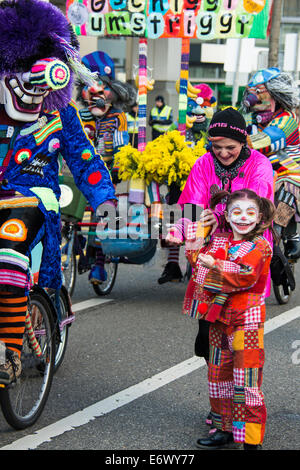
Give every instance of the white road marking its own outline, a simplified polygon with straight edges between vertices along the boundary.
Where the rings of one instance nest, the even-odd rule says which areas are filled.
[[[87,309],[98,306],[102,304],[103,304],[114,301],[112,300],[114,299],[102,298],[93,298],[88,300],[73,304],[72,307],[72,311],[75,313],[79,312],[79,311]]]
[[[95,419],[119,408],[145,395],[166,385],[171,382],[180,378],[204,366],[206,363],[204,359],[194,356],[178,364],[135,385],[121,391],[88,407],[41,429],[32,434],[28,435],[13,442],[1,448],[0,450],[32,450],[56,437],[61,435],[66,432],[87,424]],[[300,318],[300,307],[296,307],[269,320],[265,323],[265,334],[269,333],[283,326],[296,319]]]

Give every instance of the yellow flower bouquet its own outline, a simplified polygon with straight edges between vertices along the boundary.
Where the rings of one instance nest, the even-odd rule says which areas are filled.
[[[140,172],[141,160],[141,152],[140,152],[129,144],[122,147],[119,151],[115,156],[114,166],[118,169],[118,175],[121,180],[126,181],[132,178],[138,178],[142,177],[139,172]]]
[[[119,169],[119,178],[123,180],[136,179],[142,178],[148,186],[153,182],[170,185],[175,182],[182,191],[192,167],[197,159],[206,152],[204,144],[204,140],[199,141],[197,145],[193,149],[187,145],[185,138],[179,131],[174,130],[160,136],[156,139],[147,143],[144,151],[140,152],[129,145],[122,148],[115,156],[115,164]]]

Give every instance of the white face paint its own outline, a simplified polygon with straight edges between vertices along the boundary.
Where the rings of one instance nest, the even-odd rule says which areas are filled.
[[[0,80],[0,86],[2,90],[1,97],[1,101],[5,108],[5,110],[9,117],[15,120],[25,122],[32,122],[38,119],[41,111],[44,98],[48,95],[49,91],[32,85],[26,79],[26,74],[17,73],[13,76],[4,78]]]
[[[235,239],[241,239],[245,235],[252,231],[259,222],[260,222],[261,216],[259,212],[259,209],[255,201],[248,199],[240,199],[235,201],[229,206],[228,211],[227,219],[232,229]]]

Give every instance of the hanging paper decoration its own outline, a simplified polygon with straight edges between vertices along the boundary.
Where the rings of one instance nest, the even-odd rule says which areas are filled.
[[[202,40],[251,37],[256,38],[266,38],[269,16],[269,0],[138,0],[78,0],[67,0],[66,6],[67,16],[77,35],[98,36],[128,36],[145,37],[153,39],[160,38],[196,38]]]

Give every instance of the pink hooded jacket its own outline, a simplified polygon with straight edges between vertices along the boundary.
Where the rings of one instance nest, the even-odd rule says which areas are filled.
[[[256,192],[259,196],[274,200],[274,179],[272,166],[268,158],[256,150],[251,150],[251,155],[240,168],[237,176],[231,182],[231,192],[241,189],[246,188],[250,189]],[[209,202],[212,195],[211,190],[211,186],[216,185],[221,189],[221,181],[216,174],[214,165],[213,156],[208,152],[197,160],[192,169],[187,180],[185,187],[178,201],[181,206],[188,203],[202,206],[205,209],[209,208]],[[218,205],[218,211],[224,211],[224,206]]]
[[[217,188],[222,189],[222,184],[215,172],[214,157],[208,152],[197,160],[192,169],[187,180],[185,187],[177,203],[183,208],[184,204],[192,204],[200,206],[204,209],[209,208],[209,204],[212,194]],[[251,150],[251,155],[240,168],[236,177],[231,180],[231,192],[245,188],[255,191],[260,197],[264,197],[273,201],[274,199],[274,172],[271,164],[267,157],[255,150]],[[220,203],[215,210],[216,217],[224,212],[225,206]],[[272,237],[270,232],[266,231],[264,235],[267,240],[272,244]],[[270,293],[270,278],[267,288],[267,297]],[[176,237],[181,232],[176,230]],[[184,233],[187,226],[184,222]]]

